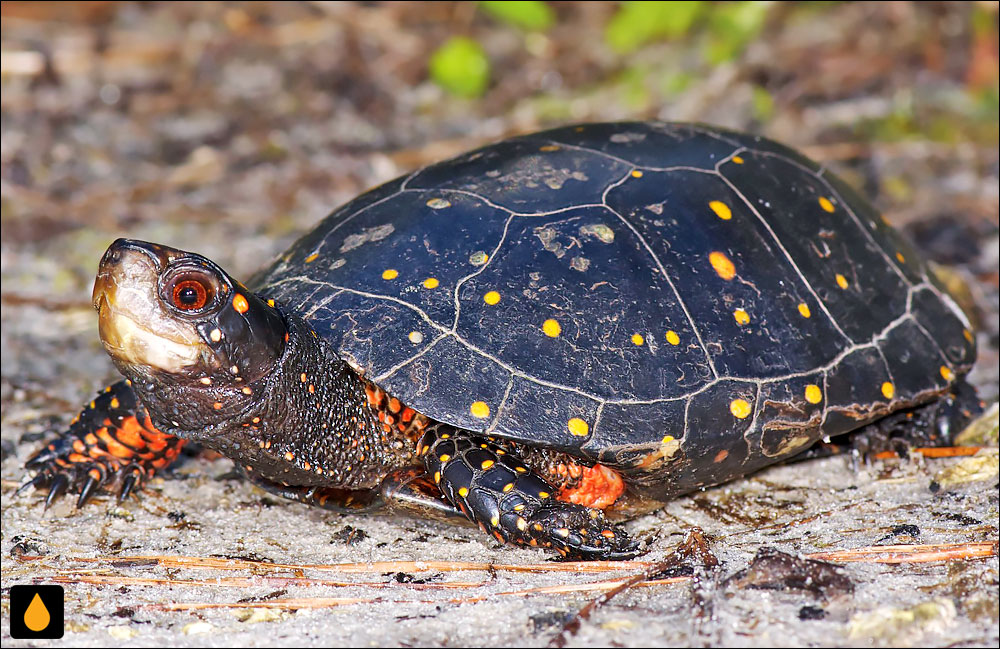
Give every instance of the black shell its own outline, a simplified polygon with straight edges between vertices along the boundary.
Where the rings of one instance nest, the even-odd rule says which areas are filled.
[[[434,419],[600,461],[652,482],[662,469],[671,469],[672,492],[744,473],[807,447],[821,436],[842,433],[898,408],[931,399],[969,368],[975,357],[968,321],[953,301],[936,285],[923,262],[870,206],[823,168],[773,141],[698,125],[651,123],[612,123],[568,127],[502,141],[389,182],[340,208],[296,244],[257,280],[262,294],[307,317],[318,333],[331,339],[345,358],[391,394]]]

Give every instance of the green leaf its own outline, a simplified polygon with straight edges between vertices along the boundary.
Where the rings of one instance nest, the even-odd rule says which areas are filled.
[[[774,115],[775,109],[775,103],[772,95],[763,86],[753,86],[752,91],[752,108],[754,117],[761,122],[766,122]]]
[[[628,53],[653,40],[676,38],[687,32],[704,11],[706,3],[702,1],[685,1],[667,2],[645,1],[632,1],[623,3],[622,7],[612,18],[606,28],[605,37],[608,44],[619,53]]]
[[[709,29],[711,36],[706,47],[706,57],[710,63],[722,63],[733,59],[740,55],[750,41],[757,37],[764,26],[767,15],[773,3],[766,1],[742,1],[717,5],[709,20]]]
[[[472,98],[481,96],[488,86],[490,78],[490,63],[482,47],[474,40],[464,37],[452,37],[432,54],[429,64],[430,77],[439,85],[447,91],[455,95]]]
[[[493,0],[483,0],[480,4],[481,10],[498,20],[522,29],[533,31],[543,31],[547,29],[554,23],[555,15],[550,6],[545,2],[534,0],[497,1]]]

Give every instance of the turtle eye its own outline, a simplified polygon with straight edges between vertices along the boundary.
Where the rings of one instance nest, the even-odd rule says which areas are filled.
[[[215,283],[211,277],[200,271],[194,270],[179,274],[171,279],[166,287],[165,293],[170,305],[178,310],[186,312],[195,312],[203,309],[213,300],[215,293]]]
[[[173,289],[173,304],[178,308],[185,310],[196,310],[201,308],[206,304],[208,292],[204,286],[199,282],[195,280],[185,280],[176,284]]]

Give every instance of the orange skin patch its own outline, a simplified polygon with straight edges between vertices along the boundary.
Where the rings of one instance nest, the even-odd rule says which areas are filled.
[[[429,421],[427,418],[408,407],[397,399],[388,395],[385,391],[373,384],[366,382],[365,387],[368,405],[375,412],[385,434],[392,433],[393,427],[415,444],[420,438]],[[364,426],[359,421],[359,427]]]
[[[625,490],[624,482],[618,472],[599,464],[592,467],[574,464],[561,464],[556,467],[557,474],[565,470],[565,475],[575,478],[579,476],[579,481],[574,488],[563,488],[557,496],[558,500],[598,509],[604,509],[613,505]]]
[[[170,465],[179,454],[185,442],[173,436],[156,431],[148,417],[141,423],[134,415],[121,419],[116,427],[106,418],[101,427],[92,433],[88,433],[82,440],[74,440],[73,447],[75,452],[68,456],[70,463],[101,461],[107,462],[113,470],[117,470],[129,462],[136,462],[142,466],[146,475],[151,476],[155,471]],[[66,465],[58,460],[61,465]]]
[[[234,295],[232,302],[233,307],[237,312],[242,314],[247,312],[249,305],[247,299],[241,294],[238,293]]]

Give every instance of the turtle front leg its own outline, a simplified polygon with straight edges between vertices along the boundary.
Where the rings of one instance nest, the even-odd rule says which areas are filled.
[[[638,547],[620,527],[609,524],[601,510],[556,500],[556,488],[530,470],[514,451],[495,440],[440,424],[428,430],[417,448],[428,473],[446,498],[470,520],[501,541],[530,546],[551,548],[568,558],[594,560],[619,560],[631,558],[640,553]]]
[[[153,425],[145,408],[137,400],[129,381],[123,380],[106,388],[73,420],[68,429],[45,445],[25,463],[26,468],[36,474],[19,488],[18,493],[29,487],[48,488],[46,508],[67,491],[79,493],[76,507],[81,507],[100,489],[118,489],[118,500],[123,500],[158,470],[164,469],[177,458],[185,442],[181,438],[158,431]]]

